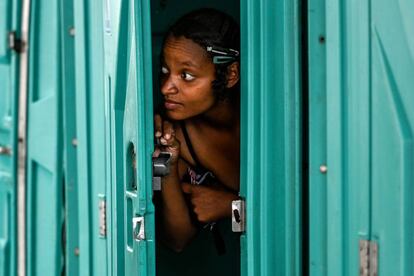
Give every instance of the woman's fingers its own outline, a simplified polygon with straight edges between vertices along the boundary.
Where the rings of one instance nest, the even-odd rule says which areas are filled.
[[[172,145],[173,141],[175,137],[175,132],[173,124],[170,122],[162,119],[162,117],[158,114],[157,113],[154,117],[154,125],[155,137],[159,139],[160,139],[161,144],[166,145]]]
[[[202,186],[192,186],[190,194],[191,198],[191,203],[193,207],[193,210],[197,217],[200,222],[208,222],[215,221],[222,218],[231,216],[231,202],[239,197],[238,196],[225,190]]]
[[[162,135],[162,119],[160,115],[158,114],[157,113],[154,117],[154,121],[155,127],[154,125],[155,136],[156,138],[160,138]]]
[[[154,134],[157,141],[156,151],[155,151],[153,156],[155,157],[157,153],[157,148],[160,151],[166,151],[172,154],[170,161],[170,165],[177,162],[180,150],[180,142],[176,139],[174,125],[170,122],[163,119],[158,113],[154,117]]]
[[[154,150],[152,157],[155,158],[159,156],[161,152],[161,151],[157,146]]]
[[[175,131],[173,126],[172,123],[168,122],[169,121],[164,121],[163,128],[163,135],[161,139],[164,139],[169,145],[175,138]]]

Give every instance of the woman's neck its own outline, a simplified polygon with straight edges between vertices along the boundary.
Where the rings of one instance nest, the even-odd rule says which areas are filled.
[[[217,102],[211,109],[204,113],[191,119],[192,123],[199,125],[203,125],[220,130],[221,129],[225,129],[230,130],[236,127],[238,128],[240,120],[240,98],[238,97],[235,99],[217,100]]]

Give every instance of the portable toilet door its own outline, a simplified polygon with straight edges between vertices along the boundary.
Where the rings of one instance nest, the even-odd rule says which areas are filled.
[[[138,0],[136,1],[107,1],[105,9],[105,34],[106,68],[105,77],[107,81],[106,92],[106,100],[109,109],[108,140],[108,147],[111,154],[109,165],[111,172],[110,188],[111,198],[111,216],[112,224],[111,230],[112,248],[111,258],[112,266],[111,270],[114,275],[142,275],[155,276],[155,228],[154,207],[152,201],[152,168],[153,136],[152,67],[150,13],[150,0]]]
[[[242,275],[250,276],[257,275],[302,275],[302,117],[301,39],[303,22],[300,15],[303,2],[289,0],[277,1],[263,0],[259,1],[243,0],[241,4],[241,41],[242,71],[241,81],[242,87],[241,134],[241,188],[240,195],[246,200],[246,230],[241,239]]]
[[[67,180],[66,191],[66,222],[67,228],[66,261],[68,266],[67,275],[112,275],[108,270],[112,264],[109,258],[112,243],[110,226],[112,222],[109,211],[111,204],[110,184],[107,180],[111,174],[107,166],[110,154],[107,150],[108,138],[107,140],[108,119],[106,106],[104,68],[104,45],[103,41],[104,27],[103,23],[104,1],[91,1],[76,0],[64,2],[62,26],[65,76],[65,110],[66,168],[65,175]]]
[[[18,101],[19,87],[19,53],[22,49],[19,39],[20,37],[20,15],[21,7],[19,1],[9,0],[0,2],[0,275],[11,276],[17,274],[17,187],[17,161],[18,157],[17,142]]]
[[[310,256],[309,264],[311,275],[414,275],[414,221],[412,213],[414,208],[414,95],[414,5],[412,1],[386,1],[382,0],[362,1],[310,1],[309,11],[310,83]]]

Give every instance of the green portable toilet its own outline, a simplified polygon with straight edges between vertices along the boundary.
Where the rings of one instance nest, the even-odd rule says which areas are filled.
[[[243,2],[208,4],[240,17],[242,33],[242,134],[241,195],[246,201],[247,225],[246,232],[241,237],[241,275],[297,275],[301,274],[300,215],[300,105],[300,60],[298,20],[299,6],[297,2],[287,1],[276,3],[269,1],[241,1]],[[108,108],[106,129],[107,135],[107,173],[111,174],[109,187],[106,191],[107,202],[110,202],[110,221],[109,229],[112,249],[109,254],[111,274],[153,275],[158,271],[159,275],[174,274],[166,259],[155,259],[154,207],[152,203],[152,181],[151,168],[153,144],[153,95],[153,88],[158,86],[153,83],[154,61],[159,52],[162,33],[173,20],[186,11],[208,5],[201,1],[188,3],[169,1],[106,1],[104,10],[105,34],[105,101]],[[239,4],[242,10],[238,15]]]

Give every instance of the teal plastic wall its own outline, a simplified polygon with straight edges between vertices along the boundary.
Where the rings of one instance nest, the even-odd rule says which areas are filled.
[[[19,59],[17,54],[9,48],[7,39],[9,31],[16,30],[17,35],[19,35],[20,23],[20,2],[9,0],[0,2],[0,37],[2,37],[0,44],[0,147],[11,149],[11,154],[0,154],[0,275],[9,276],[16,275],[17,269],[17,173],[17,141],[18,91],[19,87],[18,80]]]
[[[413,142],[414,112],[414,100],[412,91],[414,71],[413,48],[413,4],[408,1],[390,2],[379,0],[351,2],[333,0],[309,2],[310,92],[310,256],[309,264],[311,275],[358,275],[360,262],[359,240],[370,240],[378,244],[378,275],[413,275],[413,219],[410,215],[414,202],[412,187],[414,182],[413,166],[414,154]],[[321,165],[327,165],[327,171],[323,174],[320,170]]]
[[[64,212],[65,220],[64,224],[65,230],[64,234],[65,238],[64,250],[65,274],[69,276],[80,275],[79,266],[79,258],[80,254],[79,243],[79,216],[78,195],[77,152],[76,107],[75,70],[75,39],[74,12],[73,1],[63,1],[61,9],[61,19],[62,59],[62,69],[63,73],[62,82],[62,105],[63,121],[62,125],[63,129],[63,155],[64,177]]]
[[[29,60],[27,110],[27,179],[26,190],[27,230],[26,234],[27,240],[27,275],[53,275],[60,274],[63,270],[63,247],[62,240],[63,220],[63,197],[62,134],[61,91],[62,85],[60,23],[60,2],[35,1],[31,4],[30,35],[29,47],[30,51]]]
[[[100,222],[99,203],[102,195],[106,197],[108,188],[106,167],[107,157],[105,135],[106,124],[104,91],[105,87],[104,70],[103,19],[104,3],[100,1],[74,1],[73,2],[74,46],[74,77],[75,83],[74,88],[76,92],[75,113],[72,118],[76,120],[76,150],[77,190],[78,194],[77,201],[79,213],[78,222],[78,241],[79,275],[108,275],[108,235],[100,236]],[[74,251],[67,254],[76,254]]]
[[[308,270],[310,275],[327,275],[327,213],[326,215],[327,206],[326,175],[321,173],[320,166],[326,165],[327,159],[327,137],[326,130],[327,106],[326,95],[327,93],[326,84],[326,16],[325,1],[309,1],[307,10],[308,20],[308,43],[309,53],[308,60],[309,64],[308,68],[309,80],[309,112],[308,116],[309,128],[309,139],[308,143],[309,153],[309,213],[307,214],[309,217],[309,259],[304,261],[309,268]]]

